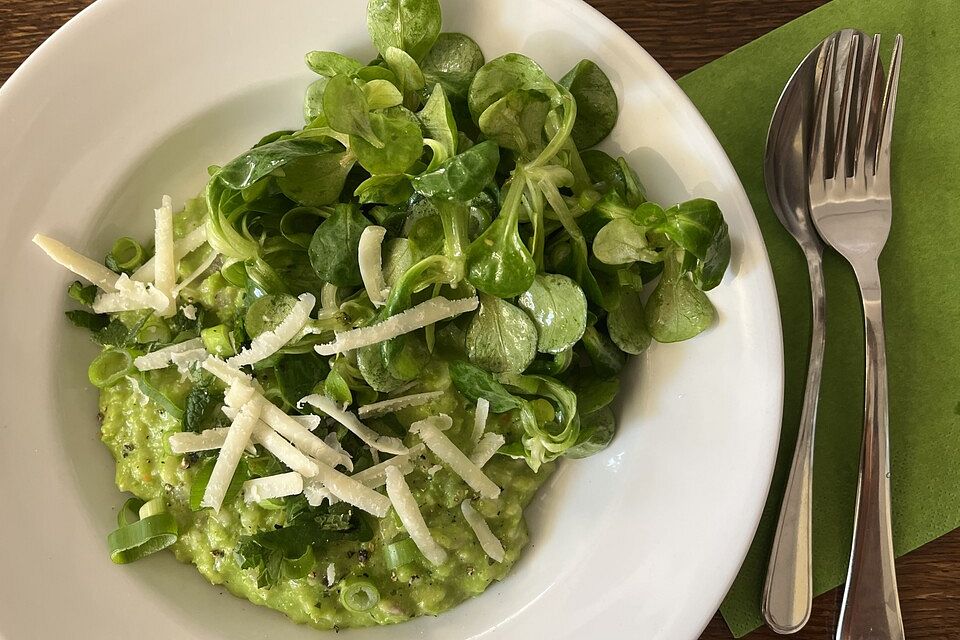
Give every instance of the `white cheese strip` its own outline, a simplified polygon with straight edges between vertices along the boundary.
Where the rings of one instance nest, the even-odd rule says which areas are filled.
[[[181,292],[209,269],[217,259],[219,255],[216,251],[211,249],[209,255],[198,265],[196,269],[188,275],[178,284],[173,288],[173,297],[175,298],[179,296]],[[186,316],[186,307],[184,310]]]
[[[318,394],[313,394],[300,400],[298,406],[307,403],[318,409],[344,426],[356,435],[369,446],[385,453],[399,455],[407,452],[407,449],[398,438],[380,435],[360,421],[354,414],[343,409],[332,399]]]
[[[322,497],[317,501],[317,489],[324,488],[340,500],[365,511],[379,518],[385,517],[390,507],[390,500],[385,496],[327,465],[318,462],[319,472],[305,488],[304,492],[309,503],[319,505]]]
[[[178,370],[181,374],[188,374],[193,366],[203,362],[209,355],[205,348],[200,348],[179,353],[172,354],[171,359],[171,363],[176,366]]]
[[[220,427],[205,430],[199,433],[189,432],[180,432],[169,435],[168,444],[172,453],[176,455],[219,449],[224,445],[229,427]],[[256,447],[251,443],[246,448],[247,453],[256,454]]]
[[[263,420],[274,430],[293,444],[303,452],[319,461],[332,467],[340,465],[349,470],[353,470],[353,462],[347,454],[336,451],[302,424],[271,403],[265,402],[262,414]]]
[[[390,467],[398,467],[405,476],[414,469],[413,459],[420,455],[424,450],[424,445],[419,444],[410,448],[409,453],[399,455],[355,474],[349,477],[360,482],[369,488],[377,489],[385,485],[386,479],[386,469]],[[318,482],[308,486],[316,503],[310,502],[315,506],[319,506],[323,499],[328,499],[334,505],[338,500]]]
[[[206,243],[207,239],[206,225],[202,224],[174,243],[174,258],[175,262],[180,260]],[[156,272],[156,258],[152,257],[131,275],[131,279],[142,282],[150,282],[154,281]]]
[[[343,466],[347,469],[352,471],[353,467],[352,459],[338,444],[335,448],[309,431],[317,427],[319,423],[309,419],[319,416],[289,416],[260,396],[264,406],[261,411],[261,421],[269,427],[281,440],[285,438],[296,445],[295,451],[304,452],[332,466]],[[237,408],[229,405],[223,408],[224,414],[231,419],[236,416]],[[273,453],[292,468],[298,470],[275,452]],[[267,418],[268,413],[274,423],[279,426],[274,426]],[[309,477],[317,472],[302,474]]]
[[[137,369],[141,371],[147,371],[164,368],[169,365],[172,361],[173,356],[204,348],[203,341],[199,338],[193,339],[165,347],[139,357],[134,360],[134,364]]]
[[[151,284],[147,284],[130,279],[126,274],[121,274],[115,283],[117,291],[112,293],[99,293],[92,306],[97,313],[112,313],[144,309],[151,309],[161,312],[165,312],[171,304],[171,300],[167,295]]]
[[[222,448],[230,428],[222,427],[205,430],[199,433],[189,432],[180,432],[171,434],[168,439],[169,448],[173,454],[178,455]]]
[[[306,478],[313,478],[319,471],[316,463],[272,429],[261,419],[253,429],[253,439],[271,453],[286,466]]]
[[[321,418],[317,415],[309,414],[311,415],[299,415],[291,416],[291,418],[312,432],[321,424]],[[343,452],[346,455],[341,448],[337,451]],[[331,434],[335,438],[335,434]]]
[[[332,587],[336,580],[336,568],[334,563],[329,563],[326,572],[326,576],[327,586]]]
[[[444,396],[444,391],[432,391],[393,398],[358,407],[358,417],[363,418],[376,417],[396,411],[403,408],[425,404]]]
[[[401,471],[394,466],[386,470],[386,488],[388,496],[404,527],[424,557],[434,565],[441,565],[447,560],[447,553],[434,539],[405,480]]]
[[[285,497],[302,493],[304,487],[303,478],[299,473],[289,472],[270,476],[248,480],[243,483],[243,489],[244,499],[246,503],[258,502],[269,499]]]
[[[154,286],[169,299],[168,308],[160,313],[164,316],[174,315],[176,310],[174,292],[174,288],[176,284],[176,263],[174,251],[172,198],[166,194],[162,198],[161,207],[155,210],[155,271]]]
[[[371,345],[408,333],[435,323],[476,309],[479,304],[478,297],[473,297],[451,301],[443,297],[433,298],[377,324],[347,331],[337,334],[335,342],[318,345],[314,348],[320,355],[329,356]]]
[[[381,246],[386,234],[386,228],[374,225],[364,227],[359,240],[358,251],[358,258],[360,274],[369,299],[377,308],[384,305],[390,290],[386,287],[382,271],[382,259]]]
[[[470,455],[470,460],[478,467],[482,469],[485,465],[505,443],[505,438],[500,434],[489,432],[483,435]]]
[[[464,500],[461,504],[461,510],[467,522],[475,534],[482,548],[487,555],[496,562],[500,563],[504,560],[505,554],[504,548],[498,538],[494,535],[485,519],[480,515],[472,505],[469,500]]]
[[[33,242],[46,252],[49,257],[62,266],[95,285],[106,292],[112,292],[116,290],[116,285],[119,275],[115,273],[98,262],[78,253],[64,244],[52,238],[37,233],[33,238]]]
[[[224,403],[229,407],[237,408],[238,409],[251,400],[255,394],[253,387],[248,383],[240,379],[234,379],[229,385],[224,395]]]
[[[203,363],[203,368],[228,385],[232,383],[234,380],[239,379],[249,384],[252,383],[252,377],[236,368],[229,365],[226,362],[215,356],[211,355]]]
[[[311,294],[304,292],[288,314],[275,329],[263,332],[252,340],[251,345],[226,361],[229,366],[240,367],[254,364],[272,355],[300,334],[307,322],[316,303],[316,298]]]
[[[479,442],[485,430],[487,421],[489,416],[489,401],[484,398],[479,398],[476,405],[474,417],[474,426],[471,439],[475,443]]]
[[[227,490],[235,472],[242,454],[259,419],[261,407],[260,398],[254,398],[241,407],[237,416],[229,428],[224,444],[221,448],[201,502],[201,507],[209,507],[219,511]]]
[[[500,493],[500,488],[487,477],[479,467],[463,454],[437,426],[437,418],[429,418],[415,423],[411,427],[411,432],[418,434],[428,448],[468,484],[474,490],[484,497],[492,499],[497,498]]]

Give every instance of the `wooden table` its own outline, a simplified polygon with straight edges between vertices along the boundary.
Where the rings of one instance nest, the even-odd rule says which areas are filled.
[[[678,77],[714,59],[823,4],[826,0],[588,0],[597,8],[612,19],[646,48],[674,77]],[[943,640],[960,637],[960,529],[898,561],[900,593],[907,636],[911,640]],[[0,0],[0,84],[4,81],[35,48],[67,20],[88,4],[90,0]],[[813,618],[804,630],[792,637],[798,640],[822,640],[832,637],[841,594],[835,590],[815,600]],[[729,640],[731,636],[721,618],[716,616],[704,632],[700,640]],[[780,637],[765,629],[748,636],[749,640],[767,640]]]

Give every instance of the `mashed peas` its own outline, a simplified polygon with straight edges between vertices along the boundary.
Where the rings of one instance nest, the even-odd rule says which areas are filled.
[[[269,587],[258,587],[255,571],[241,568],[242,559],[237,552],[240,538],[281,525],[285,512],[245,503],[240,495],[216,513],[209,509],[193,512],[189,506],[190,489],[200,465],[196,456],[172,456],[164,450],[165,435],[181,430],[179,423],[141,393],[132,380],[101,390],[102,438],[117,461],[116,484],[143,499],[164,498],[180,527],[180,537],[172,548],[178,560],[194,564],[211,583],[222,584],[238,596],[282,612],[295,621],[327,629],[400,622],[419,615],[436,615],[485,590],[492,581],[502,579],[515,563],[528,539],[523,509],[549,474],[549,467],[534,474],[523,461],[497,456],[484,467],[489,477],[504,489],[497,500],[478,500],[474,503],[506,550],[505,561],[496,564],[484,553],[458,507],[462,499],[476,497],[462,480],[447,469],[434,470],[439,461],[429,451],[420,456],[407,480],[436,541],[448,551],[448,561],[437,568],[423,559],[389,570],[384,559],[384,546],[407,537],[394,513],[379,521],[371,542],[335,542],[315,548],[314,569],[304,578],[283,580]],[[354,614],[343,607],[338,596],[345,579],[362,577],[377,586],[381,600],[369,611]],[[441,403],[456,419],[450,434],[454,442],[466,438],[472,427],[471,416],[451,393]],[[171,398],[181,397],[186,391],[175,369],[168,369],[154,381]],[[429,410],[401,412],[407,424]],[[327,583],[328,569],[333,564],[333,585]]]

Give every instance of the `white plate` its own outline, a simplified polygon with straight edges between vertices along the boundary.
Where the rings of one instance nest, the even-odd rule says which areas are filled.
[[[104,543],[123,498],[112,484],[113,463],[98,439],[95,394],[84,373],[95,348],[63,319],[69,277],[28,242],[36,231],[51,234],[92,255],[103,255],[117,235],[149,235],[153,208],[166,191],[179,202],[202,189],[207,165],[232,158],[267,131],[300,125],[301,94],[311,78],[302,61],[305,51],[330,48],[369,57],[362,1],[322,0],[155,0],[99,0],[38,50],[0,92],[0,269],[5,310],[0,321],[5,359],[0,387],[0,574],[0,636],[8,640],[67,637],[126,638],[133,628],[139,638],[317,638],[317,632],[226,594],[165,553],[129,566],[112,566]],[[533,56],[556,78],[584,56],[600,62],[617,89],[623,108],[609,148],[627,155],[656,199],[668,203],[699,195],[719,200],[730,226],[735,258],[722,286],[710,293],[721,315],[718,326],[687,344],[654,347],[634,366],[624,386],[620,432],[609,450],[588,460],[565,463],[531,508],[531,545],[509,579],[447,614],[387,628],[350,632],[347,638],[556,638],[695,638],[717,608],[748,549],[767,491],[777,447],[782,397],[781,333],[772,276],[755,219],[735,172],[706,124],[672,80],[634,41],[601,15],[578,0],[452,0],[444,2],[446,30],[463,30],[478,40],[489,59],[512,50]]]

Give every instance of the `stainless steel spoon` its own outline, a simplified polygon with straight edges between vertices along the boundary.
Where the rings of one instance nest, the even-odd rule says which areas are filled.
[[[811,540],[812,476],[814,433],[825,341],[825,293],[822,265],[823,246],[811,221],[807,198],[807,151],[811,128],[817,70],[822,45],[818,45],[800,64],[786,85],[774,113],[768,133],[764,161],[764,178],[768,197],[779,220],[800,245],[807,261],[812,299],[812,332],[806,386],[797,441],[788,481],[781,508],[763,594],[762,609],[765,620],[772,630],[782,634],[794,633],[805,625],[810,616],[812,599],[812,557]]]

